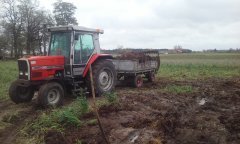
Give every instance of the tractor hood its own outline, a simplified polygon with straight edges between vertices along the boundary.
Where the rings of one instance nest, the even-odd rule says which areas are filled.
[[[64,56],[32,56],[28,57],[22,58],[18,60],[19,74],[19,79],[32,80],[42,80],[51,77],[55,76],[56,72],[59,71],[63,71],[64,69],[64,63],[65,59]]]
[[[64,64],[64,56],[30,56],[32,57],[27,58],[31,67],[40,66],[63,66]]]

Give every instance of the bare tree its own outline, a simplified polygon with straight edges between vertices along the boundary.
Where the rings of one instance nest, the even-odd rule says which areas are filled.
[[[45,18],[42,24],[42,27],[39,33],[40,35],[41,43],[40,41],[39,47],[43,47],[43,55],[46,55],[47,53],[47,49],[48,41],[50,36],[47,30],[47,27],[53,26],[54,24],[54,20],[51,14],[50,14],[46,12]]]
[[[22,17],[20,13],[18,12],[18,8],[16,2],[16,0],[2,0],[2,6],[4,10],[3,19],[3,25],[2,25],[5,29],[6,30],[11,34],[11,45],[10,54],[12,58],[14,54],[14,57],[17,58],[19,57],[19,53],[18,46],[20,36],[22,31],[23,23]]]
[[[1,0],[1,6],[3,7],[2,16],[0,20],[2,21],[1,25],[5,33],[9,33],[10,41],[11,43],[7,46],[11,47],[10,50],[11,57],[19,58],[19,56],[23,56],[23,54],[30,54],[34,55],[39,54],[46,54],[46,49],[47,41],[49,37],[46,29],[46,25],[50,26],[54,24],[54,20],[51,14],[48,12],[39,8],[37,0]]]
[[[20,4],[19,6],[21,10],[20,13],[25,16],[24,19],[24,25],[25,31],[24,31],[26,39],[26,53],[36,55],[36,51],[38,55],[39,54],[42,54],[42,41],[44,40],[44,42],[46,41],[45,38],[46,36],[45,31],[43,25],[47,24],[51,25],[53,22],[51,16],[44,10],[40,10],[38,7],[38,2],[35,0],[21,0]]]
[[[39,32],[41,28],[41,23],[44,18],[42,12],[37,10],[37,5],[35,0],[34,1],[30,0],[21,0],[20,3],[19,8],[20,6],[20,13],[26,17],[23,18],[24,22],[24,32],[26,39],[26,53],[29,54],[32,52],[33,55],[35,55],[35,48],[36,44],[39,39]]]
[[[5,54],[8,46],[8,40],[6,35],[5,34],[1,34],[0,37],[0,60],[5,58]]]

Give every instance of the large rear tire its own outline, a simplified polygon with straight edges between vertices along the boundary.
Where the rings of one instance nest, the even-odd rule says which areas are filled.
[[[51,83],[47,83],[41,86],[41,88],[39,89],[37,101],[40,106],[46,107],[50,106],[55,107],[62,105],[63,102],[64,92],[63,88],[59,83],[55,82],[49,82]]]
[[[18,81],[16,81],[18,80],[14,81],[11,85],[9,89],[9,95],[11,100],[17,104],[19,103],[30,102],[32,99],[34,95],[34,91],[32,87],[31,86],[27,87],[25,87],[18,85]]]
[[[95,63],[94,63],[92,68],[93,70],[93,77],[94,85],[96,96],[100,96],[105,93],[113,91],[115,87],[116,83],[116,78],[117,80],[115,66],[113,64],[110,60],[100,60]]]

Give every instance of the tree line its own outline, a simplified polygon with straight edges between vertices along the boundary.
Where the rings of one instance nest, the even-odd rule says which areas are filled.
[[[47,31],[47,27],[63,25],[67,25],[71,24],[76,25],[78,24],[75,16],[74,15],[77,8],[73,4],[68,2],[64,2],[61,0],[56,1],[53,5],[53,13],[39,7],[39,0],[0,0],[0,59],[7,57],[14,58],[18,58],[24,55],[46,55],[47,47],[48,43],[49,35]]]

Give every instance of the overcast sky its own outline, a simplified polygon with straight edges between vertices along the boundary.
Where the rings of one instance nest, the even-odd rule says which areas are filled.
[[[172,48],[176,45],[180,45],[184,48],[195,50],[212,49],[216,48],[219,49],[240,48],[240,0],[68,0],[64,1],[73,3],[77,8],[76,15],[79,25],[94,28],[102,28],[106,32],[100,37],[101,48],[108,49],[113,49],[120,45],[121,45],[125,48]],[[41,0],[40,5],[46,9],[52,10],[54,1],[48,0]]]

